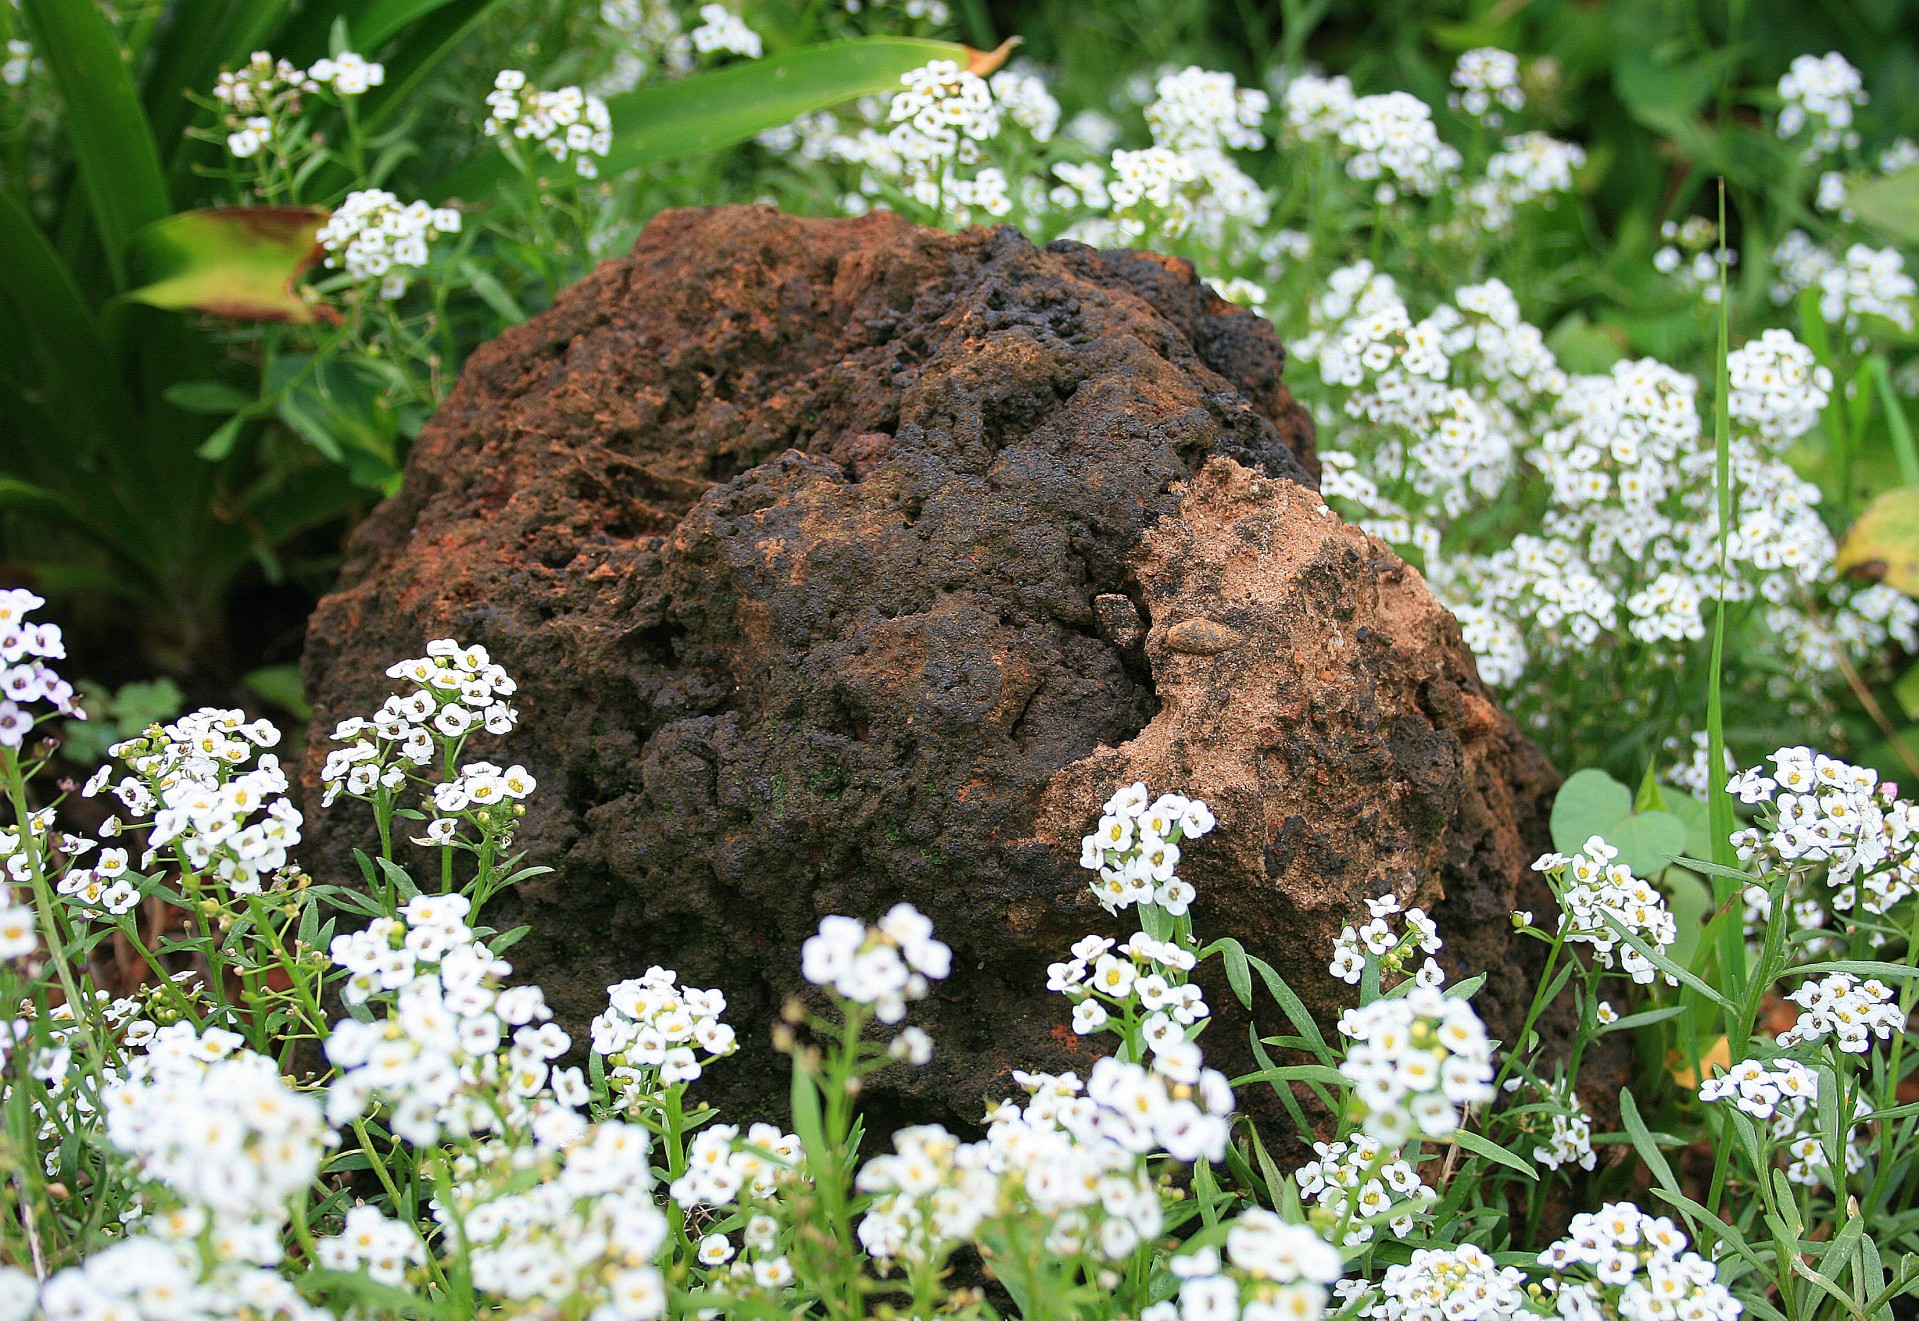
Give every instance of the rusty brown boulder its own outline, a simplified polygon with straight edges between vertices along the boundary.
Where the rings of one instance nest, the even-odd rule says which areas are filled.
[[[1500,970],[1516,957],[1505,916],[1530,890],[1553,772],[1488,699],[1452,619],[1397,556],[1327,512],[1317,496],[1310,424],[1281,384],[1282,352],[1265,322],[1216,298],[1183,262],[1061,244],[1038,250],[1010,229],[939,233],[891,217],[805,221],[759,207],[664,213],[632,250],[478,353],[410,458],[404,489],[361,528],[339,589],[314,615],[305,660],[318,734],[387,692],[384,666],[439,635],[481,643],[520,680],[524,724],[503,750],[541,779],[521,838],[533,861],[556,867],[511,900],[534,930],[513,957],[575,1027],[603,1007],[605,987],[658,961],[726,992],[747,1050],[709,1073],[704,1094],[723,1104],[755,1106],[784,1085],[764,1038],[781,998],[798,988],[798,946],[827,912],[871,916],[903,898],[925,910],[956,951],[954,974],[915,1015],[940,1045],[933,1066],[875,1080],[882,1119],[972,1122],[1012,1068],[1084,1067],[1087,1057],[1043,971],[1079,935],[1122,928],[1092,901],[1077,845],[1115,784],[1136,780],[1205,797],[1221,823],[1185,862],[1201,933],[1236,935],[1322,1010],[1346,991],[1325,973],[1333,934],[1380,892],[1431,905],[1463,967]],[[317,827],[322,856],[342,867],[358,825],[337,807]],[[1480,1002],[1498,1030],[1522,1011],[1515,979],[1495,976]],[[1206,1042],[1226,1068],[1246,1060],[1244,1020],[1218,1023]]]

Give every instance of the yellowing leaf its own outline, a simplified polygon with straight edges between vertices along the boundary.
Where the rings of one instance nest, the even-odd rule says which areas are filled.
[[[1715,1071],[1725,1071],[1731,1067],[1730,1047],[1726,1037],[1720,1036],[1715,1039],[1700,1060],[1701,1069],[1710,1077]],[[1677,1050],[1668,1055],[1667,1065],[1669,1073],[1678,1086],[1691,1090],[1697,1090],[1700,1079],[1698,1074]]]
[[[1906,486],[1887,491],[1872,501],[1852,526],[1839,546],[1835,567],[1836,572],[1881,581],[1910,596],[1919,596],[1919,487]]]
[[[294,282],[320,256],[314,238],[329,213],[317,207],[219,208],[178,213],[146,227],[133,240],[130,250],[133,277],[140,285],[124,297],[160,308],[195,311],[240,320],[286,321],[303,325],[337,316],[331,309],[303,298]]]

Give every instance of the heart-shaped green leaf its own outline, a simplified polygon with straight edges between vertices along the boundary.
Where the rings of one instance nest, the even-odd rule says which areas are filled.
[[[1580,850],[1595,834],[1620,851],[1620,860],[1641,876],[1656,876],[1667,866],[1670,858],[1683,852],[1688,839],[1685,824],[1667,811],[1634,812],[1632,791],[1602,770],[1590,769],[1575,773],[1562,785],[1549,818],[1555,849],[1568,854]]]

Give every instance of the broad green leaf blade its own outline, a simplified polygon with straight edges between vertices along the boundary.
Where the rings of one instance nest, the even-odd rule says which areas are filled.
[[[898,90],[901,76],[934,60],[952,60],[981,72],[996,67],[1005,50],[984,54],[964,45],[924,39],[887,37],[845,41],[800,48],[786,54],[734,65],[680,80],[640,88],[607,101],[613,128],[613,146],[600,167],[601,176],[611,176],[645,165],[735,145],[796,118],[865,96]],[[489,151],[448,177],[438,188],[437,197],[479,198],[512,173],[512,163],[499,151]]]
[[[132,428],[131,409],[121,389],[114,359],[68,268],[10,190],[0,189],[0,290],[8,296],[37,346],[63,400],[81,411],[99,437],[125,433]]]
[[[1885,583],[1910,596],[1919,595],[1919,487],[1907,486],[1885,492],[1869,504],[1840,543],[1834,567],[1838,574],[1855,574]]]
[[[125,287],[125,251],[135,233],[169,213],[167,193],[156,147],[128,68],[106,16],[95,0],[22,0],[37,39],[35,45],[61,95],[66,110],[64,124],[93,211],[107,262],[117,287]]]
[[[316,207],[219,208],[178,213],[140,231],[129,248],[130,274],[142,283],[124,297],[164,309],[197,311],[233,319],[309,324],[319,319],[338,319],[331,310],[302,297],[293,282],[319,256],[315,236],[329,213]]]

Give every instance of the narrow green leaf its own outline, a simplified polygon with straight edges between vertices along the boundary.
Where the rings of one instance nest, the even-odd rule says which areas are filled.
[[[1312,1050],[1322,1063],[1333,1064],[1337,1062],[1338,1056],[1325,1041],[1314,1019],[1296,994],[1270,965],[1257,957],[1249,956],[1249,962],[1261,978],[1295,1030],[1312,1044]]]
[[[1230,987],[1245,1008],[1252,1009],[1252,986],[1250,965],[1243,947],[1235,938],[1223,937],[1199,953],[1198,958],[1202,961],[1216,953],[1221,956]]]
[[[35,45],[66,108],[64,123],[93,211],[108,265],[117,287],[125,287],[127,246],[138,231],[165,216],[170,208],[157,150],[127,65],[107,17],[96,0],[22,0],[37,40]]]
[[[1718,590],[1708,676],[1707,798],[1714,862],[1728,868],[1740,861],[1729,839],[1738,826],[1727,786],[1723,693],[1722,689],[1729,582],[1729,540],[1733,516],[1730,433],[1729,316],[1727,277],[1725,184],[1719,187],[1719,229],[1718,278],[1720,294],[1715,365],[1714,425],[1715,461],[1715,491],[1718,516]],[[1720,924],[1716,944],[1721,976],[1729,986],[1744,986],[1746,953],[1742,922],[1728,921]],[[1722,1009],[1729,1047],[1735,1057],[1744,1057],[1750,1026],[1730,1000],[1705,988]],[[1713,876],[1714,908],[1737,913],[1741,887],[1727,877]],[[1689,985],[1698,990],[1705,985],[1689,975]]]
[[[1629,1089],[1622,1089],[1619,1094],[1622,1123],[1632,1140],[1632,1145],[1660,1187],[1676,1194],[1681,1190],[1668,1162],[1658,1148],[1639,1113],[1636,1102]]]
[[[1257,1082],[1279,1083],[1296,1081],[1317,1082],[1334,1086],[1347,1086],[1346,1080],[1336,1067],[1319,1064],[1301,1064],[1264,1068],[1231,1080],[1231,1086],[1238,1087]]]
[[[613,147],[600,166],[601,176],[613,176],[644,165],[730,147],[796,118],[865,96],[899,90],[901,75],[937,59],[953,60],[966,67],[991,58],[963,45],[918,38],[876,37],[804,47],[760,60],[741,63],[680,80],[641,87],[607,101],[613,128]],[[431,193],[438,199],[458,197],[477,201],[512,174],[513,166],[502,152],[491,150],[452,174]]]
[[[1450,1141],[1463,1149],[1499,1163],[1524,1175],[1530,1180],[1537,1181],[1538,1175],[1532,1164],[1479,1134],[1461,1130],[1451,1135],[1446,1141]]]
[[[1600,914],[1622,940],[1655,965],[1659,970],[1703,996],[1729,1013],[1736,1011],[1736,1007],[1732,1001],[1694,974],[1675,963],[1662,952],[1628,929],[1614,914],[1608,912]]]
[[[1915,448],[1913,432],[1902,401],[1894,387],[1888,362],[1883,355],[1875,354],[1871,360],[1872,374],[1880,403],[1886,415],[1888,427],[1900,473],[1901,484],[1905,486],[1919,486],[1919,449]]]
[[[224,416],[248,407],[255,401],[251,396],[225,383],[214,381],[185,381],[168,386],[161,395],[170,404],[184,411],[212,416]]]

